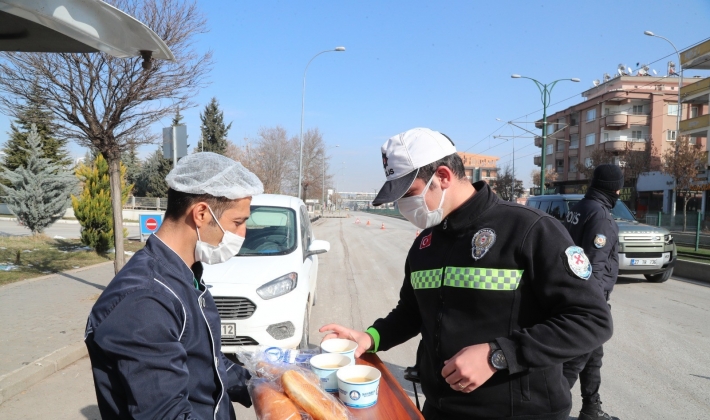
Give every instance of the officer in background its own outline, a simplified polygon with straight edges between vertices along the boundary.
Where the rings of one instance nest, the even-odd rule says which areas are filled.
[[[605,164],[595,168],[590,187],[582,200],[572,207],[564,224],[575,244],[584,250],[592,265],[592,282],[602,290],[607,301],[616,282],[618,274],[618,227],[611,212],[617,201],[624,182],[623,173],[617,165]],[[583,355],[564,363],[564,374],[572,388],[579,376],[583,404],[578,420],[619,420],[602,411],[599,393],[601,381],[600,369],[602,365],[603,349],[601,345],[589,354]]]
[[[423,413],[427,420],[490,419],[567,420],[571,407],[569,387],[562,373],[562,362],[596,349],[612,335],[612,320],[601,290],[589,281],[591,267],[581,248],[576,247],[560,223],[539,210],[500,200],[484,181],[471,183],[453,143],[443,134],[424,128],[416,128],[390,138],[381,148],[386,181],[374,201],[374,205],[396,202],[402,215],[413,224],[423,230],[410,249],[404,267],[404,277],[398,304],[386,317],[378,319],[365,333],[335,324],[326,325],[319,330],[328,333],[323,340],[337,337],[352,339],[358,343],[356,357],[366,351],[385,351],[421,334],[417,360],[422,389],[426,397]]]

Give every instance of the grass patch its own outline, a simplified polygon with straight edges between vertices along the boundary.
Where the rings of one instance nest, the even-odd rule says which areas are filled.
[[[694,247],[678,246],[677,247],[678,252],[689,253],[698,256],[700,258],[693,258],[693,256],[687,256],[685,255],[679,256],[679,259],[698,262],[709,263],[708,259],[706,259],[710,257],[710,249],[699,248],[697,252],[695,251]]]
[[[30,236],[15,237],[17,236],[0,237],[0,266],[13,263],[14,267],[11,271],[0,271],[0,285],[67,270],[89,266],[114,259],[113,252],[104,255],[97,254],[94,250],[84,248],[79,239],[55,239],[42,235],[34,237]],[[142,248],[144,243],[137,241],[131,241],[125,240],[126,251],[134,252]]]

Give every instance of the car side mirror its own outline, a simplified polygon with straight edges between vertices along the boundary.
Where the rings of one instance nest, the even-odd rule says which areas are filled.
[[[308,248],[307,252],[307,256],[325,253],[330,250],[330,242],[323,240],[313,240]]]

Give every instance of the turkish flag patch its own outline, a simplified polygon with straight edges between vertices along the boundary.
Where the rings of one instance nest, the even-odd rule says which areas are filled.
[[[422,238],[421,240],[419,249],[423,249],[429,247],[431,244],[432,237],[432,233],[430,233]]]

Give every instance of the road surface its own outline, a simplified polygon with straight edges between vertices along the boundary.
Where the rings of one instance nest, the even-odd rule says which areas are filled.
[[[661,284],[646,283],[641,276],[621,277],[612,297],[615,332],[613,338],[606,344],[601,394],[605,410],[623,419],[708,419],[710,409],[710,286],[673,279]],[[331,242],[331,251],[321,256],[317,304],[314,308],[311,321],[311,344],[319,343],[321,336],[316,330],[324,324],[332,321],[364,330],[378,317],[386,314],[396,304],[403,274],[403,264],[406,253],[414,238],[416,229],[406,221],[354,212],[352,217],[345,219],[323,219],[315,223],[316,236]],[[53,375],[21,394],[0,405],[0,419],[99,419],[88,360],[84,358],[73,365]],[[414,364],[417,338],[379,355],[410,392],[412,385],[400,379],[403,368]],[[577,386],[573,391],[572,418],[576,418],[581,402]],[[237,419],[255,419],[253,411],[237,405]],[[2,314],[4,323],[12,315]],[[355,224],[355,216],[360,218],[360,224]],[[385,222],[385,231],[379,228]]]

